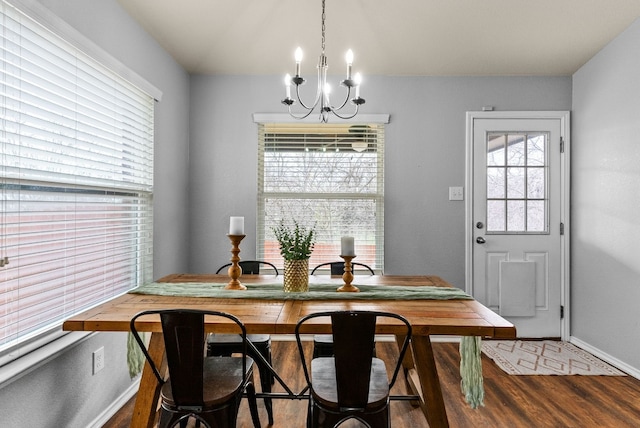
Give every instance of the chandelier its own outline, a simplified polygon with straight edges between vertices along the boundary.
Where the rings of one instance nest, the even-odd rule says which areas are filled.
[[[307,117],[319,106],[319,121],[326,123],[331,113],[341,119],[349,119],[356,116],[360,105],[365,104],[365,100],[359,96],[361,77],[360,73],[352,74],[353,52],[349,49],[346,55],[347,69],[346,78],[339,83],[346,88],[347,92],[342,104],[336,107],[330,103],[330,88],[326,81],[328,65],[325,53],[325,0],[322,0],[321,31],[321,52],[317,68],[317,80],[318,84],[315,99],[312,105],[305,104],[300,97],[300,86],[306,82],[300,74],[302,51],[300,47],[295,50],[296,73],[292,78],[288,73],[285,77],[286,97],[281,102],[287,106],[290,115],[296,119],[303,119]],[[292,112],[292,105],[297,102],[291,96],[291,83],[295,84],[295,94],[297,101],[302,107],[303,111],[299,113]],[[342,113],[341,111],[349,101],[355,106],[351,113]],[[352,88],[356,94],[350,99]]]

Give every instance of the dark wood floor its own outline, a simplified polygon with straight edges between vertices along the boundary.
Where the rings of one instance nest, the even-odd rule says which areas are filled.
[[[469,428],[473,427],[510,428],[517,427],[548,428],[636,428],[640,427],[640,380],[630,377],[578,376],[508,376],[483,354],[483,370],[485,386],[485,407],[473,410],[465,403],[460,391],[459,358],[457,343],[434,343],[434,349],[451,428]],[[294,342],[274,342],[272,348],[276,368],[284,379],[302,380],[303,376],[298,366],[298,357]],[[275,427],[293,428],[305,426],[306,406],[304,402],[287,400],[275,400],[274,405]],[[391,405],[393,427],[429,427],[420,410],[403,401],[394,401]],[[124,428],[129,426],[133,403],[131,402],[107,423],[103,428]],[[378,355],[391,363],[397,351],[394,343],[377,343]],[[252,428],[247,406],[243,401],[237,428]],[[263,427],[267,425],[267,417],[261,402],[259,403]],[[399,382],[393,393],[405,392],[405,382]],[[344,428],[353,428],[363,426],[357,422],[342,424]],[[291,381],[294,391],[301,386],[300,381]]]

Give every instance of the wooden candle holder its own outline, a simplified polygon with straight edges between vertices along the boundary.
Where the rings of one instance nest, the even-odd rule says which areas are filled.
[[[355,255],[351,256],[347,256],[341,255],[340,257],[345,260],[344,271],[342,278],[343,278],[344,284],[336,290],[339,292],[359,292],[360,290],[356,286],[350,285],[354,278],[352,271],[352,267],[351,263],[352,259],[356,257]]]
[[[227,234],[232,244],[231,252],[232,254],[231,261],[232,265],[228,268],[228,274],[231,279],[229,283],[225,287],[225,289],[230,290],[246,290],[246,286],[245,286],[237,279],[242,275],[242,270],[238,263],[240,259],[239,255],[240,251],[239,245],[242,240],[246,235],[235,235]]]

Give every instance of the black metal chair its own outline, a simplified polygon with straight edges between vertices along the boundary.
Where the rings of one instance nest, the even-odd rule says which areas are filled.
[[[326,266],[330,266],[331,275],[342,275],[344,272],[344,261],[340,261],[336,262],[328,262],[320,264],[314,267],[311,272],[311,275],[314,275],[317,269]],[[351,262],[352,268],[352,272],[354,273],[358,270],[368,271],[371,275],[375,275],[374,270],[369,266],[365,264],[355,262]],[[361,268],[363,269],[356,269]]]
[[[296,325],[295,335],[306,381],[309,389],[309,399],[307,421],[307,427],[312,428],[336,427],[349,419],[357,419],[370,428],[390,427],[391,423],[389,410],[390,390],[395,382],[411,339],[412,331],[410,323],[402,316],[387,312],[365,311],[339,311],[331,312],[313,313],[302,318]],[[383,317],[398,320],[405,326],[404,341],[390,382],[384,361],[373,356],[373,350],[377,319]],[[330,317],[331,321],[335,355],[313,359],[307,364],[300,335],[305,333],[305,322],[318,317]]]
[[[162,386],[160,393],[161,403],[160,428],[173,427],[178,424],[185,427],[188,418],[194,418],[198,425],[201,421],[208,427],[235,427],[239,407],[242,397],[246,393],[254,426],[259,428],[260,424],[253,381],[253,361],[247,354],[246,329],[240,320],[234,316],[223,312],[179,309],[170,310],[151,310],[138,313],[130,320],[130,329],[136,341],[141,348],[153,372]],[[205,316],[223,317],[232,321],[238,326],[239,335],[243,341],[243,351],[241,357],[205,358],[204,346],[205,342],[205,333],[204,324]],[[169,377],[165,380],[158,370],[158,364],[150,356],[135,326],[145,322],[139,318],[159,314],[162,326]]]
[[[247,274],[260,274],[260,266],[265,265],[271,267],[275,273],[275,277],[279,275],[279,272],[276,266],[270,262],[253,260],[242,260],[238,262],[238,263],[242,270],[242,273]],[[219,268],[216,272],[217,275],[224,269],[230,267],[233,263],[227,263]]]
[[[329,357],[333,355],[333,344],[331,335],[314,335],[314,341],[313,356],[314,358],[321,357]],[[330,271],[332,276],[343,275],[344,271],[344,261],[337,262],[328,262],[320,264],[314,267],[310,274],[314,275],[317,269],[326,266],[330,266]],[[365,264],[352,262],[352,267],[359,267],[364,268],[359,270],[370,272],[371,276],[375,274],[372,268]]]
[[[235,353],[241,352],[242,344],[241,337],[237,335],[223,334],[210,334],[207,339],[207,356],[229,356]],[[246,337],[255,347],[268,363],[272,364],[271,343],[271,338],[269,334],[250,334]],[[253,350],[249,349],[248,354],[254,359],[259,370],[261,388],[262,392],[271,392],[272,386],[275,380],[270,370],[266,365],[262,364],[258,356],[254,354]],[[243,272],[247,274],[260,274],[260,265],[269,265],[274,271],[277,277],[279,274],[278,269],[272,263],[261,261],[248,260],[239,262]],[[269,424],[273,424],[272,400],[266,397],[264,401],[267,412]],[[222,266],[217,270],[216,275],[225,268],[231,266],[231,262]]]

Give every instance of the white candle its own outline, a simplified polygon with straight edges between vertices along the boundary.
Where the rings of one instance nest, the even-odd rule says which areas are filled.
[[[297,48],[294,55],[295,56],[296,68],[296,77],[300,77],[301,61],[303,57],[303,52],[301,48],[297,46]]]
[[[290,89],[291,85],[291,76],[288,74],[286,74],[284,79],[286,90],[286,99],[290,99],[291,97],[291,93]]]
[[[347,73],[347,80],[351,79],[352,70],[353,56],[354,58],[353,52],[350,48],[346,53]]]
[[[230,223],[229,234],[232,235],[244,235],[244,217],[235,216],[231,216],[233,217],[230,217]]]
[[[354,245],[354,238],[352,237],[342,237],[341,240],[341,255],[346,256],[355,256]]]

